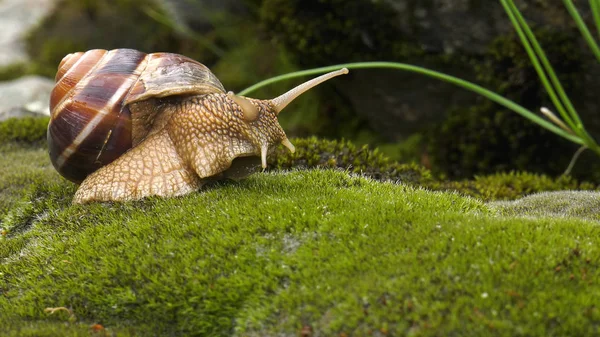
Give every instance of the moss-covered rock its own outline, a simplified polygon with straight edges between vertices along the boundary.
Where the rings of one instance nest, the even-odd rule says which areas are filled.
[[[574,190],[600,190],[600,185],[587,182],[581,182],[574,178],[569,176],[552,177],[548,175],[516,171],[476,176],[472,179],[454,180],[434,175],[428,170],[422,166],[414,163],[404,164],[391,160],[377,149],[371,149],[367,146],[357,146],[348,141],[323,140],[312,137],[305,139],[293,139],[296,149],[295,153],[289,153],[287,149],[282,147],[277,148],[268,160],[270,170],[275,170],[301,168],[330,168],[339,169],[369,177],[381,181],[394,181],[433,190],[446,191],[454,191],[486,201],[497,200],[513,200],[529,194],[545,191]]]
[[[392,161],[376,149],[370,149],[367,145],[357,146],[348,141],[324,140],[313,137],[305,139],[292,139],[296,149],[295,153],[289,153],[287,149],[280,147],[276,149],[274,154],[269,159],[270,170],[276,170],[300,168],[330,168],[339,169],[358,174],[382,181],[397,181],[410,184],[425,185],[433,181],[431,174],[427,169],[416,164],[402,164]]]
[[[571,158],[579,146],[569,142],[514,113],[491,103],[486,102],[476,106],[452,109],[447,120],[427,133],[427,146],[432,168],[438,173],[444,173],[453,179],[470,178],[476,175],[489,174],[500,171],[523,170],[548,174],[556,176],[563,172],[567,167]]]
[[[578,146],[567,141],[531,122],[519,115],[488,101],[483,101],[477,105],[451,109],[447,119],[427,133],[428,151],[432,164],[436,172],[443,172],[453,178],[468,178],[478,174],[487,174],[499,171],[522,170],[553,175],[558,175],[564,171]],[[496,39],[492,44],[483,62],[477,62],[478,78],[483,85],[533,111],[539,111],[539,107],[546,106],[554,110],[536,73],[518,38],[512,35]],[[567,93],[575,102],[579,96],[582,81],[586,76],[586,66],[585,59],[573,37],[577,34],[544,30],[537,30],[536,34]],[[581,170],[576,174],[583,179],[595,179],[596,177],[591,170]],[[593,120],[586,116],[581,116],[585,120]],[[596,160],[596,165],[600,164],[600,160]]]
[[[16,142],[30,144],[40,144],[46,141],[46,133],[49,121],[49,117],[25,117],[21,118],[11,118],[4,121],[0,122],[0,143]]]
[[[511,200],[535,193],[545,191],[576,190],[600,190],[600,185],[588,182],[581,182],[569,176],[562,176],[555,178],[547,175],[524,172],[508,172],[477,176],[473,179],[465,180],[453,180],[439,179],[425,184],[425,186],[434,190],[457,191],[462,194],[472,196],[485,201],[502,200]]]
[[[531,217],[550,217],[555,218],[560,217],[567,218],[578,217],[591,220],[600,221],[600,192],[584,191],[558,191],[554,192],[545,192],[533,194],[517,200],[511,201],[498,201],[487,204],[498,209],[505,215]]]
[[[148,198],[137,202],[70,205],[77,186],[57,176],[39,139],[42,128],[32,128],[28,137],[15,137],[0,146],[0,308],[0,336],[86,336],[92,334],[126,336],[254,336],[277,335],[358,335],[379,334],[467,335],[594,335],[600,322],[600,313],[589,304],[600,300],[600,287],[591,281],[600,277],[597,193],[591,198],[561,199],[553,195],[553,203],[520,201],[510,205],[486,204],[483,200],[512,198],[542,190],[596,188],[567,177],[556,180],[545,176],[520,173],[480,177],[473,181],[447,182],[434,178],[423,168],[394,163],[378,152],[343,141],[320,141],[316,139],[294,139],[298,151],[292,155],[279,148],[269,158],[273,171],[256,174],[239,182],[220,182],[186,196],[174,198]],[[0,124],[0,130],[23,127],[8,121]],[[361,173],[387,182],[366,178],[352,172]],[[547,217],[555,211],[560,217]]]
[[[71,206],[65,195],[72,194],[71,184],[65,181],[39,183],[3,220],[9,230],[0,241],[0,311],[0,334],[11,336],[75,336],[100,323],[106,333],[127,336],[139,335],[240,336],[298,335],[308,331],[316,335],[367,335],[371,333],[439,335],[464,334],[474,336],[527,334],[532,335],[571,334],[592,335],[597,331],[600,315],[591,304],[600,299],[600,288],[593,280],[599,277],[600,235],[598,224],[577,219],[519,218],[501,216],[480,201],[453,193],[436,193],[391,183],[380,183],[338,171],[311,170],[260,174],[238,183],[228,183],[183,197],[167,199],[152,198],[132,203]],[[67,307],[51,316],[45,308]]]
[[[534,67],[516,33],[512,32],[506,35],[497,37],[490,43],[482,61],[474,63],[477,73],[477,79],[497,92],[509,98],[530,109],[538,108],[542,104],[548,107],[551,103]],[[546,28],[534,28],[533,32],[542,47],[562,86],[572,99],[577,100],[579,92],[582,88],[584,78],[586,73],[593,61],[586,58],[587,54],[579,46],[578,33],[575,29],[563,30]]]

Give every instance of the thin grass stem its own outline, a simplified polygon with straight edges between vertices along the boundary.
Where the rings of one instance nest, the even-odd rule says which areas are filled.
[[[593,16],[598,36],[600,37],[600,0],[589,0],[590,6]]]
[[[585,129],[574,106],[565,92],[543,50],[520,12],[512,0],[501,0],[522,41],[522,43],[526,49],[535,68],[551,99],[555,105],[559,113],[572,130],[582,139],[587,146],[600,154],[600,149],[595,141]],[[551,80],[551,86],[546,75],[540,67],[540,61]],[[532,48],[537,54],[530,53]],[[523,33],[528,37],[524,38]]]
[[[576,125],[573,120],[569,115],[560,99],[556,89],[553,84],[559,83],[555,76],[555,81],[550,82],[547,77],[554,73],[547,59],[542,69],[542,65],[544,58],[543,51],[540,56],[541,49],[534,36],[512,0],[501,0],[502,3],[527,53],[538,75],[550,98],[560,115],[571,129],[576,129]],[[546,74],[548,70],[548,76]]]
[[[576,151],[571,160],[567,168],[564,172],[563,175],[566,176],[570,175],[573,168],[580,155],[582,154],[584,150],[588,149],[588,147],[584,145],[583,145]]]
[[[479,94],[515,112],[554,133],[566,139],[578,144],[583,144],[583,140],[579,137],[571,134],[542,118],[536,114],[521,106],[491,91],[471,82],[456,77],[420,67],[401,63],[391,62],[358,62],[341,64],[301,71],[291,73],[274,77],[260,82],[239,92],[238,95],[244,96],[264,86],[280,81],[303,76],[321,74],[343,68],[353,69],[376,68],[382,68],[395,69],[413,72],[432,77],[461,87]]]
[[[571,0],[563,0],[563,2],[568,11],[575,22],[582,35],[596,58],[600,63],[600,48],[594,39],[588,28]],[[597,14],[595,12],[594,16]],[[594,2],[593,0],[590,2]],[[593,13],[593,7],[592,10]]]

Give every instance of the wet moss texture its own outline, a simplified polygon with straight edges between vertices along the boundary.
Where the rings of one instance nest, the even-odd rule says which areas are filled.
[[[421,166],[396,164],[378,152],[346,142],[295,138],[298,151],[292,155],[278,148],[270,157],[271,172],[258,173],[241,182],[221,182],[187,196],[167,199],[151,198],[129,203],[99,203],[82,206],[70,205],[76,186],[59,177],[49,162],[44,145],[40,145],[46,120],[0,122],[0,135],[6,140],[0,148],[0,305],[0,333],[4,336],[179,336],[352,335],[390,335],[417,334],[427,336],[469,333],[474,336],[501,335],[596,335],[600,314],[593,304],[600,298],[600,289],[594,281],[600,276],[597,208],[599,192],[570,193],[558,203],[557,194],[535,196],[535,202],[487,203],[483,200],[509,199],[543,190],[597,188],[568,178],[555,179],[526,173],[486,176],[463,182],[441,181]],[[13,130],[18,123],[29,130],[26,136]],[[584,199],[589,208],[576,208]],[[65,307],[50,315],[48,309]]]

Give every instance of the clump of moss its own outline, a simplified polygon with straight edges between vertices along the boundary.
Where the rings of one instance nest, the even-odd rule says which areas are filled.
[[[600,289],[596,281],[600,275],[600,226],[580,219],[525,219],[499,216],[481,201],[451,193],[436,193],[390,183],[381,183],[331,170],[311,170],[256,175],[238,183],[230,183],[178,198],[152,198],[136,203],[69,205],[63,183],[48,182],[31,192],[29,201],[35,211],[11,224],[28,223],[26,231],[19,231],[0,239],[0,312],[0,334],[10,336],[77,335],[83,325],[99,324],[118,335],[246,336],[302,335],[307,330],[318,336],[427,335],[511,336],[516,335],[594,335],[600,322],[600,313],[595,307]],[[74,324],[67,313],[48,315],[44,308],[67,306],[78,319]]]
[[[402,164],[392,161],[376,149],[370,149],[367,145],[357,146],[347,140],[325,140],[312,137],[305,139],[292,139],[296,149],[296,153],[290,153],[286,148],[280,147],[276,149],[274,154],[269,159],[269,165],[271,169],[310,168],[336,168],[363,175],[375,179],[385,181],[390,180],[413,184],[425,184],[433,180],[430,171],[416,164]]]
[[[578,145],[572,144],[515,113],[488,101],[483,101],[477,105],[452,109],[447,119],[440,125],[433,128],[428,134],[428,150],[432,163],[437,172],[442,172],[453,178],[469,178],[478,174],[487,174],[501,171],[520,170],[557,175],[564,171]],[[495,39],[482,62],[478,61],[477,69],[479,82],[493,90],[533,111],[538,111],[541,106],[552,107],[532,65],[519,40],[513,34]],[[585,74],[585,60],[574,38],[577,32],[560,32],[537,29],[536,33],[557,73],[562,84],[573,99],[577,98],[578,86]],[[590,175],[581,177],[590,179]]]
[[[365,145],[358,146],[347,140],[325,140],[313,137],[292,139],[296,147],[296,153],[291,153],[281,145],[268,158],[268,169],[272,171],[305,168],[337,169],[358,174],[381,181],[393,181],[434,190],[455,191],[487,201],[516,199],[525,195],[543,191],[572,190],[597,190],[599,185],[580,181],[572,177],[564,176],[553,178],[549,175],[521,172],[499,173],[477,176],[473,179],[461,180],[451,180],[441,176],[436,176],[423,166],[413,163],[401,163],[391,160],[378,149],[372,149]],[[6,161],[3,170],[8,175],[0,175],[0,200],[20,195],[17,190],[37,184],[39,180],[27,178],[34,172],[47,179],[51,173],[55,175],[44,150],[38,151],[35,147],[44,143],[48,118],[25,118],[8,120],[0,123],[0,140],[16,146],[0,148],[6,152],[3,157],[13,159]],[[33,171],[21,166],[29,163],[36,163]],[[4,207],[0,204],[0,209],[7,209],[13,204],[6,200]],[[30,156],[43,156],[37,160]],[[35,144],[34,149],[28,144]]]
[[[49,117],[24,117],[22,118],[11,118],[4,121],[0,122],[0,143],[12,142],[16,142],[32,144],[40,144],[45,142],[47,128],[49,121]]]
[[[12,209],[21,202],[23,196],[29,194],[29,190],[45,182],[57,180],[62,180],[50,162],[47,150],[43,147],[21,142],[18,143],[14,142],[5,143],[0,141],[0,219],[7,212]]]
[[[531,194],[546,191],[573,190],[600,190],[600,185],[588,182],[580,182],[575,178],[568,176],[561,176],[557,178],[553,178],[547,175],[524,172],[512,172],[477,176],[473,179],[456,181],[439,179],[425,184],[426,187],[436,190],[452,190],[487,201],[500,200],[509,200],[516,199]]]
[[[377,2],[365,0],[350,1],[336,0],[326,0],[314,2],[308,7],[304,1],[298,0],[267,0],[262,3],[260,15],[261,22],[267,32],[273,35],[274,39],[284,44],[296,58],[299,63],[305,65],[322,65],[359,60],[363,61],[388,58],[392,55],[420,55],[424,52],[406,36],[401,33],[398,20],[390,4],[382,1]],[[314,13],[328,13],[324,16],[313,15]]]
[[[33,74],[34,72],[31,66],[25,63],[15,63],[0,68],[0,81],[6,81],[13,80],[26,75]]]
[[[297,168],[336,168],[363,175],[381,181],[397,181],[414,186],[418,186],[434,190],[456,191],[462,194],[472,196],[486,201],[495,200],[507,200],[514,199],[537,192],[565,190],[596,190],[600,188],[597,184],[586,182],[580,182],[571,176],[562,176],[555,178],[547,175],[525,172],[517,172],[499,173],[477,176],[473,179],[459,180],[451,180],[439,176],[435,176],[428,170],[422,166],[414,163],[408,164],[402,164],[391,160],[376,149],[371,149],[367,146],[357,146],[348,141],[323,140],[312,137],[305,139],[292,139],[296,147],[296,152],[292,154],[285,148],[279,146],[269,158],[269,170],[275,170]]]

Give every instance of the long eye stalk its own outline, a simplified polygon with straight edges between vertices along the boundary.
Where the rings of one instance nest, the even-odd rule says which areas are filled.
[[[348,68],[342,68],[342,69],[325,74],[304,83],[273,99],[271,101],[274,106],[277,113],[278,114],[290,103],[296,98],[307,91],[316,86],[334,77],[348,73]]]

